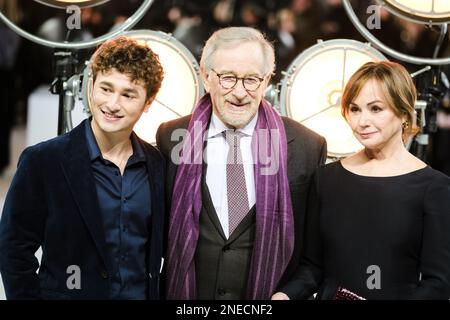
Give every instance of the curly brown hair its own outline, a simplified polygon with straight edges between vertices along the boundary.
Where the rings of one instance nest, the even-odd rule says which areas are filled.
[[[102,44],[94,53],[91,65],[93,80],[95,81],[96,77],[99,72],[103,73],[115,69],[119,72],[128,75],[133,82],[142,84],[146,90],[146,100],[153,100],[161,86],[164,76],[163,68],[160,63],[158,55],[153,52],[148,46],[139,44],[136,40],[121,35],[120,37],[110,40]]]

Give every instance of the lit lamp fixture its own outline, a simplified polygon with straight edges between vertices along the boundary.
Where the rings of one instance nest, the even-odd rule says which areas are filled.
[[[172,36],[164,32],[145,30],[124,32],[123,35],[136,39],[139,42],[147,44],[159,57],[161,63],[164,70],[164,79],[161,88],[147,113],[143,113],[140,119],[135,125],[134,130],[139,137],[150,143],[155,144],[156,140],[155,136],[159,125],[163,122],[171,120],[190,114],[195,106],[200,96],[203,95],[204,91],[199,72],[199,66],[196,60],[187,48]],[[89,66],[84,70],[83,85],[83,101],[88,110],[91,88],[88,86],[92,83],[88,81],[89,71]]]
[[[363,148],[354,137],[350,128],[341,114],[341,96],[344,88],[349,78],[360,66],[369,61],[387,60],[382,54],[367,44],[352,40],[338,39],[318,43],[304,51],[291,63],[282,82],[280,97],[281,113],[299,122],[325,137],[328,147],[328,157],[333,158],[339,158],[347,156]]]
[[[450,23],[450,0],[376,0],[382,5],[391,12],[396,15],[418,23],[431,24],[435,24]]]
[[[43,4],[46,5],[58,8],[65,8],[71,5],[76,5],[80,7],[86,7],[98,5],[110,1],[108,0],[35,0],[35,1]]]

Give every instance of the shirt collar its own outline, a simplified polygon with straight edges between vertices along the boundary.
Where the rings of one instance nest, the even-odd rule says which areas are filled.
[[[219,119],[219,117],[213,112],[212,112],[210,124],[208,129],[207,138],[207,139],[216,137],[217,136],[221,134],[225,131],[230,129]],[[248,124],[244,127],[240,129],[237,129],[238,132],[242,132],[244,135],[248,136],[252,136],[255,129],[258,116],[258,111]]]
[[[99,157],[101,157],[101,153],[94,135],[91,125],[92,118],[86,122],[85,128],[85,132],[90,159],[92,161],[98,158]]]
[[[103,158],[97,142],[94,135],[91,125],[92,118],[88,120],[85,126],[85,131],[87,142],[90,159],[92,161],[98,158],[104,159]],[[147,161],[142,147],[139,142],[136,134],[132,131],[130,138],[133,150],[132,161],[134,163],[142,161]]]
[[[131,134],[130,138],[131,140],[133,150],[133,154],[132,156],[136,162],[146,161],[146,157],[141,145],[139,141],[138,142],[138,138],[134,131]]]

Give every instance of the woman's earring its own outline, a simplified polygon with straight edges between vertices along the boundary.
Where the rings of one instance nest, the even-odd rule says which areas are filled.
[[[409,128],[409,123],[410,122],[406,121],[402,123],[402,129],[405,130]]]

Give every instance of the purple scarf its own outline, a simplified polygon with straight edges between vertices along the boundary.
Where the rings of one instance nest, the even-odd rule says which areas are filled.
[[[284,126],[281,118],[267,101],[263,99],[259,108],[258,118],[252,140],[252,147],[256,192],[256,232],[248,281],[246,298],[255,300],[270,299],[292,255],[294,244],[294,225],[290,193],[287,176],[287,144]],[[174,185],[170,218],[168,245],[167,299],[197,299],[194,257],[199,235],[199,217],[202,205],[201,188],[203,149],[205,133],[208,127],[212,110],[210,95],[207,94],[201,98],[192,115],[183,146],[181,163],[178,167]],[[275,164],[277,170],[269,169],[268,159],[278,158]]]

